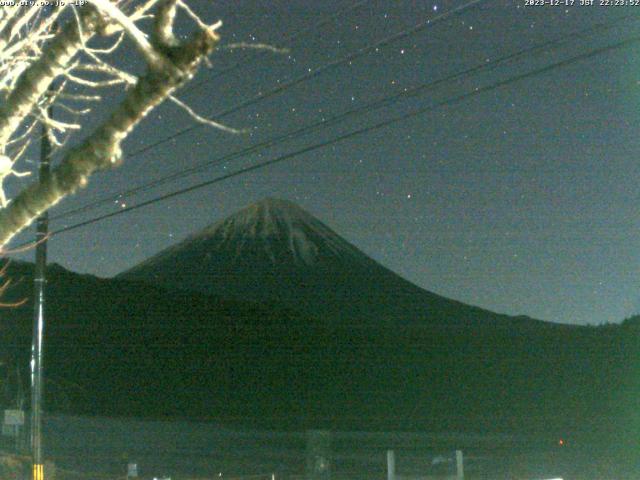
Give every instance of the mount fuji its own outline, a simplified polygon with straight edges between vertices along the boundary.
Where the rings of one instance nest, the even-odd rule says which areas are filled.
[[[60,411],[89,414],[209,419],[260,428],[408,429],[490,431],[538,431],[554,435],[609,431],[612,421],[628,432],[629,414],[636,412],[633,393],[638,391],[638,321],[602,327],[571,326],[501,315],[457,302],[419,288],[374,261],[314,217],[290,202],[267,198],[207,228],[113,279],[102,279],[52,266],[48,273],[47,302],[47,377],[63,387],[48,386],[48,407]],[[17,308],[4,310],[0,330],[0,367],[29,364],[33,303]],[[11,263],[8,278],[24,278],[4,301],[31,298],[33,264]]]
[[[448,299],[418,287],[376,262],[313,216],[295,204],[286,200],[267,198],[246,208],[227,218],[212,225],[119,275],[121,279],[143,281],[174,289],[187,290],[216,295],[223,298],[278,303],[332,322],[357,321],[362,324],[383,325],[405,324],[454,325],[499,325],[547,324],[533,319],[501,315]]]

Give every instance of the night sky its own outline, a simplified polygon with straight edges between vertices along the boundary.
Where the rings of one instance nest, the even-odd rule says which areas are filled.
[[[640,311],[640,219],[638,212],[640,85],[638,44],[633,44],[435,109],[430,112],[245,175],[54,237],[50,242],[50,260],[78,272],[112,277],[192,233],[268,195],[297,202],[375,260],[429,291],[499,312],[575,324],[617,322]],[[52,210],[54,215],[237,150],[275,135],[349,110],[394,93],[443,78],[504,56],[617,18],[640,15],[640,6],[544,6],[526,6],[520,1],[484,1],[442,22],[436,16],[468,3],[464,1],[369,1],[332,19],[331,15],[357,2],[341,0],[192,1],[188,3],[210,23],[223,19],[222,42],[262,42],[292,49],[285,55],[251,51],[219,51],[212,56],[213,69],[205,69],[177,95],[203,115],[215,114],[433,17],[433,25],[221,119],[227,125],[251,130],[249,134],[233,135],[202,126],[129,159],[117,170],[94,175],[88,188]],[[350,117],[347,121],[167,184],[139,195],[127,196],[96,209],[53,221],[53,230],[143,201],[413,110],[422,108],[573,56],[640,35],[640,23],[633,17],[616,25],[521,58],[493,70],[447,82],[437,88],[386,107]],[[191,118],[169,103],[156,110],[124,143],[127,155],[193,124]],[[122,93],[114,90],[87,124],[95,125]],[[125,48],[119,58],[127,69],[140,71],[140,57]],[[291,42],[289,37],[320,22],[324,25]],[[10,191],[27,182],[12,179]],[[218,76],[240,62],[240,67]]]

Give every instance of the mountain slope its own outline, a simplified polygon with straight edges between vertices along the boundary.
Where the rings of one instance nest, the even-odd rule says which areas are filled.
[[[415,322],[448,325],[472,325],[477,323],[528,326],[538,321],[503,316],[445,298],[417,287],[376,262],[311,215],[291,202],[277,199],[265,199],[209,227],[121,274],[118,278],[144,281],[169,287],[196,291],[228,298],[259,301],[277,301],[296,309],[318,315],[328,321],[342,322],[355,320],[367,323],[406,324]]]
[[[628,412],[635,412],[638,364],[638,337],[634,322],[600,329],[555,325],[524,318],[511,318],[474,308],[419,289],[368,258],[321,223],[288,202],[269,200],[258,204],[211,227],[155,257],[120,279],[100,279],[54,267],[49,271],[46,338],[47,408],[62,411],[118,415],[200,418],[272,428],[314,428],[410,430],[538,431],[549,435],[599,435],[615,423],[622,426],[632,439]],[[8,355],[3,365],[28,365],[33,304],[0,312],[0,354]],[[31,296],[31,266],[15,262],[8,276],[24,279],[5,301]],[[223,297],[270,299],[271,304],[222,299]]]
[[[601,328],[546,328],[544,323],[525,323],[533,328],[461,328],[433,325],[358,325],[356,321],[329,325],[325,320],[271,305],[229,301],[195,292],[172,290],[143,283],[81,275],[53,266],[48,272],[45,364],[47,383],[47,409],[64,412],[153,417],[206,418],[230,424],[277,429],[315,428],[409,430],[538,431],[547,436],[599,433],[616,421],[630,433],[627,411],[636,412],[638,334],[631,324]],[[33,304],[29,303],[19,308],[0,310],[0,370],[4,380],[17,364],[22,366],[23,386],[27,386]],[[32,264],[12,263],[8,276],[21,280],[6,301],[32,296]]]

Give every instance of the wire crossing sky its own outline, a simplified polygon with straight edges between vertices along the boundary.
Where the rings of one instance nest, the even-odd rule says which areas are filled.
[[[196,128],[170,104],[163,107],[125,144],[125,153],[134,153],[120,169],[98,175],[88,188],[54,210],[54,224],[56,231],[104,217],[89,228],[77,228],[51,240],[51,260],[73,270],[111,276],[252,202],[268,196],[294,200],[375,259],[429,291],[496,311],[567,323],[615,322],[640,311],[636,199],[638,95],[638,46],[631,43],[640,35],[634,7],[526,7],[523,2],[504,1],[354,2],[217,2],[215,8],[203,0],[192,2],[197,14],[224,19],[223,41],[264,43],[291,48],[286,55],[247,51],[221,51],[213,57],[213,65],[178,95],[202,115],[226,111],[225,124],[251,130],[248,135],[233,135],[205,128]],[[253,167],[280,158],[288,159],[257,170]],[[149,206],[116,215],[139,203]],[[137,188],[135,198],[123,193]]]
[[[547,53],[549,49],[563,45],[568,40],[577,42],[586,34],[590,34],[606,28],[616,28],[621,21],[638,20],[638,15],[622,17],[606,24],[600,24],[579,32],[572,32],[555,41],[546,42],[488,62],[483,62],[470,69],[424,84],[413,87],[341,113],[284,133],[216,159],[204,161],[186,169],[182,169],[158,179],[89,203],[73,210],[63,211],[51,219],[57,220],[92,210],[101,205],[115,202],[123,197],[130,198],[134,195],[175,180],[245,156],[254,152],[288,140],[321,127],[325,128],[350,116],[386,106],[405,97],[423,94],[441,84],[496,67],[525,55],[541,52]],[[434,106],[435,109],[455,101],[460,101],[485,91],[535,75],[601,54],[611,50],[628,46],[637,42],[637,36],[627,40],[558,62],[526,74],[508,78],[496,84],[484,86],[480,89],[476,88],[471,92]],[[165,142],[179,135],[174,134],[145,148],[158,148]],[[355,131],[357,133],[367,133],[369,129]],[[130,211],[131,207],[127,207],[119,212]],[[390,119],[387,123],[395,123],[396,119]],[[193,125],[190,129],[200,127],[203,125]],[[129,158],[137,155],[135,151]],[[71,229],[65,227],[64,232]],[[184,128],[178,134],[185,132]]]

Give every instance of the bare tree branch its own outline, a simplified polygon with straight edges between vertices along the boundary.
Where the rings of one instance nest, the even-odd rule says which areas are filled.
[[[195,112],[192,108],[174,96],[172,95],[168,98],[174,103],[189,114],[194,120],[198,122],[229,133],[236,134],[247,133],[247,130],[241,130],[235,129],[201,116]]]
[[[157,68],[165,66],[163,57],[157,53],[143,32],[139,30],[135,23],[114,4],[109,0],[88,0],[92,3],[101,11],[121,26],[124,31],[134,42],[138,49],[145,58],[149,64]]]
[[[0,245],[4,245],[17,233],[27,226],[41,213],[57,203],[65,196],[86,185],[90,175],[98,170],[109,168],[120,163],[122,159],[121,143],[138,123],[155,107],[171,95],[174,90],[192,78],[203,59],[213,50],[219,39],[216,30],[220,23],[200,31],[186,44],[177,46],[162,52],[163,59],[161,68],[155,63],[149,64],[147,71],[127,93],[123,101],[112,113],[108,119],[81,144],[67,153],[59,165],[54,168],[47,179],[30,185],[14,198],[8,206],[0,211]],[[57,67],[60,75],[65,69]],[[70,59],[68,54],[64,56],[68,63]],[[76,37],[76,48],[79,41]]]
[[[47,90],[52,81],[58,76],[63,74],[74,57],[82,47],[84,41],[95,32],[101,19],[93,7],[82,8],[80,15],[81,27],[74,22],[69,22],[64,30],[58,34],[54,38],[43,51],[38,60],[23,71],[13,91],[0,107],[0,150],[4,147],[25,118],[31,113],[34,107]]]
[[[0,10],[0,254],[8,252],[1,248],[43,212],[86,184],[94,172],[111,168],[122,163],[121,143],[153,108],[169,98],[197,121],[233,133],[241,132],[201,116],[191,107],[172,95],[178,88],[190,80],[218,43],[217,29],[221,26],[221,22],[210,25],[201,20],[183,0],[143,0],[136,9],[132,0],[88,0],[89,4],[79,8],[69,4],[51,9],[24,7]],[[55,165],[47,177],[29,185],[10,200],[4,196],[3,182],[9,176],[25,176],[32,172],[15,169],[14,165],[25,152],[40,125],[48,126],[47,133],[56,149]],[[101,99],[100,90],[113,87],[124,89],[124,98],[109,114],[104,122],[74,147],[66,151],[60,149],[74,133],[83,130],[84,120]],[[121,69],[113,54],[120,45],[124,37],[134,45],[145,61],[147,71],[139,77]],[[173,33],[177,14],[183,14],[195,24],[196,32],[188,42],[182,44]],[[98,35],[103,38],[118,35],[110,45],[97,44],[92,39]],[[148,17],[155,20],[147,33],[136,23]],[[271,46],[236,44],[227,48],[256,48],[274,50]],[[51,105],[58,108],[55,119],[49,114]],[[53,28],[56,22],[62,24],[62,28]]]
[[[260,43],[254,43],[240,42],[236,43],[227,44],[219,48],[226,50],[231,50],[229,51],[247,49],[268,51],[279,54],[286,54],[290,52],[290,50],[286,48],[281,48],[273,46],[268,44]]]

